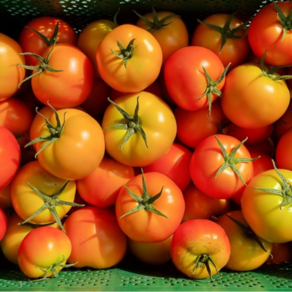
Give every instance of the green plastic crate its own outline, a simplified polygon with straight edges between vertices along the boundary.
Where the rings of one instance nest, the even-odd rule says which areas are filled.
[[[195,280],[186,277],[175,268],[171,261],[166,264],[158,266],[151,266],[140,262],[128,253],[119,265],[109,269],[101,270],[96,270],[88,268],[81,269],[71,268],[62,270],[57,278],[52,278],[37,282],[30,282],[17,266],[10,264],[0,253],[0,291],[129,291],[256,291],[292,291],[292,262],[276,265],[265,265],[253,271],[245,272],[235,272],[224,269],[217,275],[213,276],[213,279]],[[133,9],[142,14],[150,11],[154,3],[156,10],[167,10],[181,15],[191,33],[197,23],[196,19],[202,19],[210,14],[219,12],[226,13],[238,12],[237,16],[245,20],[251,19],[258,10],[271,1],[253,0],[146,0],[125,0],[121,1],[111,0],[0,0],[0,31],[17,39],[21,27],[31,20],[43,15],[57,16],[70,23],[78,33],[88,24],[93,21],[102,18],[113,19],[114,14],[120,9],[118,20],[119,24],[136,21]]]

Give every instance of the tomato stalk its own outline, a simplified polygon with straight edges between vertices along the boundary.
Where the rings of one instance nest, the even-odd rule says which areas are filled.
[[[127,64],[128,60],[132,58],[134,54],[134,46],[133,46],[135,39],[132,39],[128,44],[126,48],[118,41],[117,42],[118,46],[120,50],[120,53],[117,52],[112,50],[111,48],[111,50],[114,55],[123,60],[123,65],[124,63],[125,68],[127,68]]]
[[[23,225],[30,221],[44,211],[48,209],[52,214],[62,231],[66,232],[62,224],[56,209],[57,206],[61,206],[65,205],[70,206],[82,207],[86,206],[83,204],[79,204],[72,202],[62,200],[58,198],[62,193],[68,184],[69,182],[68,180],[61,188],[61,189],[54,194],[52,195],[48,195],[42,192],[38,189],[33,186],[29,183],[28,184],[32,189],[35,193],[43,199],[44,203],[37,211],[24,221],[20,223],[19,224],[19,225]]]
[[[205,254],[198,255],[195,261],[194,262],[193,275],[198,267],[202,267],[202,265],[205,265],[206,268],[212,282],[212,275],[209,262],[210,263],[215,267],[217,273],[219,274],[219,270],[218,272],[217,267],[211,256],[209,254],[203,253]]]
[[[109,98],[108,97],[108,101],[114,105],[118,111],[122,114],[123,118],[121,122],[121,123],[106,127],[103,129],[122,129],[126,130],[126,134],[124,139],[120,147],[120,151],[122,151],[122,149],[125,144],[130,138],[130,137],[136,133],[140,134],[142,137],[144,141],[147,148],[148,148],[147,139],[146,135],[141,125],[141,121],[138,115],[139,109],[139,96],[137,96],[137,103],[135,109],[134,115],[132,116],[129,114],[124,110],[117,104]]]
[[[236,165],[237,164],[239,163],[250,162],[260,158],[260,156],[253,158],[236,158],[235,155],[237,151],[243,144],[248,138],[246,138],[242,141],[228,154],[224,146],[219,139],[215,136],[216,139],[222,152],[224,160],[224,162],[218,170],[214,178],[214,179],[218,178],[216,177],[221,174],[225,169],[229,167],[233,170],[240,180],[245,186],[247,186],[246,182],[243,179]]]
[[[131,191],[127,186],[124,186],[129,194],[138,204],[137,206],[132,209],[121,216],[120,215],[120,219],[128,215],[138,211],[144,210],[148,212],[151,212],[157,215],[165,217],[166,219],[170,219],[169,218],[158,210],[153,206],[154,202],[161,196],[163,190],[163,186],[161,189],[159,193],[153,196],[150,196],[147,190],[147,187],[144,175],[143,169],[141,169],[142,175],[142,182],[143,192],[142,197],[138,196]]]

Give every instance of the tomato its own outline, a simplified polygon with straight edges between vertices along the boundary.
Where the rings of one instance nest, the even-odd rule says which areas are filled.
[[[152,12],[147,13],[143,15],[138,14],[139,18],[136,25],[150,32],[156,39],[160,45],[162,50],[163,58],[162,66],[164,65],[167,59],[176,51],[181,48],[188,46],[189,42],[189,34],[186,25],[183,20],[180,16],[176,15],[169,11],[160,11],[156,12],[152,6]]]
[[[24,56],[20,55],[22,53],[22,49],[18,42],[8,36],[4,34],[0,33],[0,101],[6,100],[14,95],[18,90],[18,84],[24,79],[26,72],[25,68],[17,64],[25,64],[25,60]]]
[[[45,110],[48,116],[48,120],[55,129],[56,133],[52,134],[50,131],[50,124],[46,125],[44,118],[41,124],[39,118],[32,123],[30,134],[31,138],[37,137],[50,136],[49,140],[41,141],[35,144],[38,160],[42,167],[55,176],[68,180],[74,180],[83,178],[89,175],[100,163],[104,155],[105,149],[104,136],[100,124],[88,114],[78,109],[70,108],[59,110],[55,113],[49,114],[50,110]],[[56,119],[56,113],[58,114],[59,122]],[[46,148],[40,152],[38,151],[45,146]]]
[[[145,91],[137,93],[127,94],[118,98],[114,101],[115,105],[111,103],[107,108],[103,116],[102,127],[104,131],[104,135],[106,151],[109,155],[119,162],[126,165],[131,166],[143,167],[152,163],[163,156],[170,148],[173,143],[176,136],[177,128],[176,121],[173,113],[169,106],[161,99],[155,95]],[[116,104],[123,110],[127,112],[129,116],[125,116],[117,109]],[[143,130],[147,138],[143,138]],[[122,127],[120,128],[107,128],[109,127]]]
[[[4,209],[5,210],[10,209],[12,207],[11,194],[10,196],[11,183],[5,187],[1,189],[0,190],[0,208]]]
[[[164,76],[167,89],[171,97],[177,106],[189,111],[200,109],[209,106],[209,112],[211,109],[211,103],[219,97],[220,91],[224,85],[225,79],[224,67],[222,62],[216,54],[210,50],[206,48],[198,46],[188,46],[178,50],[169,57],[164,67]]]
[[[18,169],[20,164],[21,154],[19,145],[16,139],[13,134],[9,130],[2,126],[0,126],[0,162],[1,160],[0,167],[0,174],[1,172],[0,180],[0,190],[4,188],[11,182],[15,175]]]
[[[228,119],[237,126],[248,129],[260,128],[270,125],[279,119],[285,112],[290,102],[290,93],[284,80],[277,80],[278,76],[276,73],[267,76],[261,68],[260,64],[252,63],[245,63],[234,68],[227,74],[222,92],[221,103],[222,110]]]
[[[204,139],[196,148],[191,159],[190,170],[192,181],[203,193],[217,199],[228,199],[242,192],[253,175],[253,167],[251,158],[249,152],[242,142],[232,136],[221,134],[216,135],[212,135]]]
[[[61,230],[48,226],[37,228],[27,234],[20,244],[18,254],[18,264],[21,271],[30,278],[46,278],[56,276],[63,269],[66,262],[71,253],[72,247],[71,243],[67,235]]]
[[[111,87],[122,92],[138,92],[143,90],[155,81],[157,78],[161,69],[162,61],[162,51],[158,42],[151,33],[137,26],[130,24],[125,24],[117,27],[112,30],[103,38],[98,47],[96,52],[96,56],[98,71],[102,79]]]
[[[129,238],[128,239],[128,248],[133,255],[142,262],[147,264],[154,265],[161,265],[169,262],[171,259],[170,251],[171,243],[173,235],[171,235],[171,236],[164,240],[159,242],[149,243],[138,242],[134,241]]]
[[[291,224],[290,223],[292,219],[291,196],[292,171],[284,169],[278,169],[274,169],[265,171],[259,174],[250,181],[247,188],[243,192],[241,200],[241,207],[243,215],[248,224],[259,237],[273,243],[284,243],[292,240]]]
[[[177,106],[174,110],[174,114],[177,122],[177,138],[185,145],[193,149],[195,149],[200,142],[204,139],[211,135],[217,134],[224,129],[219,128],[224,125],[225,120],[225,116],[221,109],[220,102],[217,100],[212,103],[212,110],[210,115],[208,115],[208,111],[209,111],[207,107],[200,109],[192,111],[186,110],[181,108]]]
[[[195,220],[190,220],[181,224],[174,233],[171,245],[171,258],[176,268],[188,277],[196,279],[204,279],[216,274],[225,266],[229,259],[231,253],[229,240],[223,228],[213,221],[206,219],[193,219]]]
[[[191,182],[188,187],[183,192],[185,203],[185,210],[182,222],[195,219],[212,219],[213,216],[223,215],[224,214],[231,210],[231,204],[229,199],[219,199],[213,198],[207,195],[202,192]]]
[[[190,173],[189,171],[190,161],[192,156],[192,152],[186,147],[182,145],[174,142],[166,154],[157,160],[153,163],[144,167],[143,169],[145,173],[152,172],[158,172],[163,174],[167,176],[176,183],[179,188],[183,191],[188,186],[191,181]]]
[[[57,43],[65,43],[73,45],[77,45],[77,35],[75,31],[71,25],[63,20],[55,17],[47,16],[40,16],[28,22],[25,27],[21,30],[19,37],[19,42],[24,52],[31,52],[36,54],[41,55],[47,47],[53,44],[54,39],[52,39],[55,27],[59,23],[57,38]],[[37,65],[38,62],[37,59],[27,54],[25,57],[27,65],[31,65],[32,66]],[[35,32],[31,28],[37,31],[47,38],[47,43]]]
[[[275,132],[278,138],[279,138],[284,134],[290,129],[292,128],[292,103],[290,102],[288,107],[286,111],[284,113],[275,123]]]
[[[231,62],[230,69],[244,62],[248,55],[250,50],[250,48],[247,37],[247,30],[244,23],[237,17],[233,14],[217,13],[208,16],[197,25],[193,33],[191,41],[191,46],[201,46],[212,50],[220,59],[225,67]]]
[[[275,156],[275,160],[277,167],[285,169],[290,170],[292,171],[292,153],[290,145],[291,145],[292,139],[292,129],[290,129],[283,135],[281,137],[278,142],[276,146]]]
[[[89,207],[84,207],[74,212],[68,216],[64,224],[66,232],[72,244],[72,252],[68,260],[68,263],[73,263],[75,268],[90,267],[96,269],[104,269],[109,268],[119,263],[124,258],[127,248],[127,237],[121,230],[118,225],[114,214],[109,208],[100,208],[93,206],[87,206]]]
[[[290,13],[292,9],[292,3],[289,1],[283,1],[283,3],[278,1],[277,4],[275,2],[266,5],[261,8],[253,18],[250,23],[248,31],[248,38],[250,46],[256,56],[260,59],[266,51],[266,63],[276,66],[291,65],[292,63],[292,57],[290,53],[292,44],[291,25],[291,17]]]
[[[263,265],[270,256],[273,244],[265,240],[258,237],[254,233],[249,226],[243,216],[241,210],[235,210],[228,213],[220,217],[216,223],[220,225],[225,231],[229,239],[231,247],[231,252],[230,257],[225,267],[230,270],[237,271],[248,271],[256,269]]]
[[[3,209],[1,207],[0,210],[0,243],[1,241],[5,235],[6,233],[8,222],[7,216]]]
[[[76,185],[75,181],[67,181],[54,176],[44,169],[37,160],[28,163],[19,169],[11,184],[11,198],[14,210],[24,221],[34,224],[47,224],[57,221],[62,228],[60,220],[63,218],[70,209],[74,201],[76,190]]]
[[[292,253],[290,245],[292,243],[288,242],[290,243],[273,243],[271,252],[272,256],[273,257],[269,257],[265,263],[269,265],[275,265],[288,262],[289,261],[292,259]]]
[[[103,38],[111,31],[117,26],[113,21],[105,19],[100,19],[95,21],[94,21],[84,27],[81,31],[78,37],[77,47],[89,58],[94,68],[95,78],[100,78],[97,68],[96,57],[96,51],[98,46]]]
[[[124,188],[121,189],[116,201],[115,207],[118,223],[123,232],[131,239],[138,242],[157,242],[162,241],[172,235],[181,222],[185,208],[185,204],[182,191],[179,188],[172,180],[163,174],[156,172],[151,172],[143,174],[137,175],[126,183]]]
[[[77,190],[80,196],[88,203],[95,206],[100,207],[107,207],[114,206],[119,192],[122,186],[135,176],[135,173],[133,167],[124,165],[116,161],[112,158],[108,156],[104,156],[99,166],[90,174],[86,177],[82,179],[76,181]]]

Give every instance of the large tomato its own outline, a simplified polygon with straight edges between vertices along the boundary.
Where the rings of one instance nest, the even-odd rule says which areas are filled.
[[[176,136],[177,128],[176,121],[173,113],[169,106],[160,98],[146,91],[142,91],[138,93],[129,93],[114,100],[115,104],[110,104],[107,108],[103,116],[102,127],[104,131],[105,145],[107,153],[120,163],[131,166],[143,167],[152,163],[163,156],[170,148],[173,143]]]
[[[199,279],[204,279],[216,274],[225,266],[229,259],[231,253],[229,240],[223,228],[213,221],[206,219],[194,219],[183,223],[178,227],[173,236],[171,247],[171,257],[173,262],[177,269],[190,278]]]
[[[96,56],[98,71],[103,80],[116,90],[123,92],[138,92],[143,90],[155,81],[160,73],[162,62],[162,51],[158,42],[151,33],[135,25],[129,24],[125,24],[117,27],[112,30],[103,38],[98,47],[96,52]]]
[[[185,208],[185,204],[182,191],[179,188],[172,180],[163,174],[156,172],[144,173],[140,174],[129,180],[121,190],[117,198],[115,207],[118,223],[125,234],[134,241],[141,242],[158,242],[164,240],[172,235],[181,222]]]
[[[17,65],[20,64],[25,64],[25,60],[24,56],[20,55],[23,51],[19,44],[15,40],[8,36],[4,34],[0,33],[0,101],[5,100],[13,96],[18,90],[18,84],[24,79],[26,72],[24,67]]]
[[[72,244],[72,252],[68,260],[69,263],[74,264],[75,268],[90,267],[96,269],[104,269],[109,268],[119,263],[125,256],[127,248],[127,237],[120,229],[114,214],[110,209],[104,208],[100,208],[93,206],[86,206],[74,212],[68,216],[64,224],[66,232]]]

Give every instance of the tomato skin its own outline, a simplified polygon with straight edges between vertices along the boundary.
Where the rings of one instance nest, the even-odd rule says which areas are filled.
[[[135,133],[124,145],[121,151],[120,150],[121,144],[125,137],[126,133],[125,129],[106,129],[106,127],[120,123],[123,117],[113,104],[110,104],[103,115],[102,126],[104,133],[106,152],[117,161],[123,164],[130,166],[143,167],[152,163],[164,155],[169,150],[175,139],[177,130],[177,124],[173,113],[169,106],[161,99],[155,95],[145,91],[142,91],[138,93],[127,94],[116,99],[115,102],[123,109],[131,115],[134,114],[137,102],[137,98],[139,95],[139,111],[138,115],[141,121],[141,124],[147,137],[148,149],[140,133]]]
[[[191,43],[189,43],[193,46],[201,46],[209,49],[216,53],[221,60],[225,68],[231,62],[229,69],[231,69],[240,64],[244,62],[248,55],[250,50],[250,48],[246,34],[246,29],[244,28],[238,31],[235,35],[242,38],[227,38],[226,42],[220,53],[220,50],[222,38],[222,34],[204,25],[199,23],[194,32],[192,36]],[[204,19],[203,22],[209,23],[223,28],[227,20],[231,15],[222,13],[217,13],[209,16]],[[238,17],[233,17],[230,23],[230,29],[234,29],[243,24],[243,22]]]
[[[3,208],[1,209],[6,210],[12,207],[11,194],[10,196],[11,183],[5,187],[1,189],[0,190],[0,208]]]
[[[248,271],[256,269],[263,265],[269,257],[272,249],[273,244],[267,241],[260,238],[259,239],[266,250],[265,252],[256,241],[256,239],[248,238],[245,232],[234,222],[229,218],[223,214],[216,222],[218,224],[224,229],[229,239],[231,247],[231,252],[230,257],[225,267],[230,270],[237,271]],[[242,214],[241,210],[237,210],[226,213],[231,217],[238,221],[247,227],[249,227],[247,223]]]
[[[20,44],[10,37],[4,34],[0,33],[0,101],[6,100],[11,97],[19,90],[18,85],[24,78],[26,73],[26,69],[22,66],[17,64],[25,64],[25,57],[19,54],[23,52]]]
[[[117,198],[115,207],[118,223],[123,232],[131,239],[138,242],[158,242],[164,240],[174,233],[174,232],[181,222],[185,208],[185,204],[182,192],[179,188],[173,181],[163,174],[155,172],[150,172],[144,174],[148,192],[151,197],[159,193],[163,187],[161,196],[153,203],[153,207],[155,208],[168,217],[169,219],[145,210],[141,210],[127,215],[121,218],[120,217],[138,205],[138,204],[129,194],[126,188],[121,188],[121,189]],[[136,176],[125,184],[133,193],[142,198],[142,174]]]
[[[63,20],[55,17],[46,16],[42,16],[34,19],[27,23],[26,27],[27,26],[31,27],[38,31],[48,38],[50,39],[52,36],[56,25],[59,21],[59,26],[57,38],[57,43],[67,43],[75,46],[77,43],[77,36],[72,26]],[[47,46],[43,40],[34,32],[30,28],[24,27],[21,31],[19,37],[19,42],[24,52],[31,52],[40,55],[43,53]],[[35,58],[26,54],[25,58],[27,65],[37,65],[38,62],[36,58]]]
[[[177,228],[173,236],[171,247],[171,257],[176,268],[190,278],[199,279],[204,279],[210,277],[204,264],[196,268],[195,273],[193,271],[195,264],[194,262],[199,255],[208,253],[215,263],[218,271],[220,271],[226,264],[230,256],[230,242],[223,228],[213,221],[206,219],[194,219],[183,223]],[[217,272],[213,265],[210,263],[211,274],[213,275],[217,274]]]
[[[288,65],[292,64],[292,58],[290,53],[292,41],[292,36],[289,30],[288,30],[286,35],[282,42],[283,28],[278,18],[278,13],[273,3],[271,3],[261,8],[259,12],[255,15],[251,21],[248,32],[248,37],[249,43],[255,55],[260,59],[264,54],[266,52],[265,62],[271,65],[277,66]],[[284,1],[283,3],[277,2],[278,7],[281,9],[285,16],[288,16],[292,8],[292,3],[289,1]]]
[[[115,28],[104,37],[97,48],[96,56],[98,71],[102,79],[111,87],[122,92],[138,92],[143,90],[156,80],[160,71],[162,63],[162,50],[157,40],[147,31],[137,26],[130,24],[124,24]],[[134,46],[134,56],[128,60],[125,68],[123,60],[114,55],[111,50],[120,53],[120,50],[116,41],[118,41],[126,48],[131,40],[135,39],[133,46]]]
[[[226,77],[225,84],[222,91],[221,106],[224,113],[229,120],[236,125],[243,128],[250,129],[265,127],[275,122],[284,114],[288,107],[290,102],[290,93],[284,80],[279,80],[275,81],[270,78],[265,76],[261,76],[262,72],[260,65],[253,63],[246,63],[236,67],[229,72]]]
[[[74,212],[68,216],[64,224],[64,227],[69,238],[72,244],[72,252],[68,260],[68,263],[77,263],[73,266],[77,268],[88,267],[96,269],[104,269],[109,268],[119,263],[125,255],[127,248],[127,237],[121,230],[118,225],[114,214],[109,208],[100,208],[93,206],[86,206]]]
[[[289,242],[287,243],[273,243],[271,253],[273,256],[274,257],[269,257],[265,263],[271,265],[275,265],[287,262],[291,260],[292,258],[292,252],[290,246],[291,243]]]
[[[292,171],[292,154],[290,146],[292,141],[292,129],[290,129],[283,135],[281,137],[278,142],[276,146],[275,156],[275,160],[277,167],[285,169],[290,170]]]
[[[218,170],[225,161],[222,152],[214,135],[211,135],[203,140],[196,148],[191,159],[190,170],[192,181],[205,194],[218,199],[228,199],[240,193],[244,190],[245,186],[240,180],[233,170],[229,167],[226,169],[214,179]],[[239,140],[231,136],[222,134],[215,135],[220,140],[228,154],[241,142]],[[253,167],[252,162],[245,162],[236,164],[244,182],[248,183],[253,174]],[[235,158],[241,157],[246,158],[251,158],[248,150],[243,143],[235,154]]]
[[[1,241],[5,235],[6,233],[8,222],[7,216],[2,208],[0,208],[0,243]]]
[[[135,176],[135,173],[133,167],[124,165],[116,161],[112,157],[104,156],[99,166],[90,174],[86,177],[82,179],[76,181],[77,190],[80,196],[88,203],[95,206],[100,207],[107,207],[114,206],[119,192],[122,186]]]
[[[291,101],[287,109],[283,115],[275,122],[275,132],[277,136],[278,139],[290,129],[292,128],[292,105]]]
[[[259,174],[250,181],[247,188],[243,192],[241,200],[241,207],[243,215],[249,225],[258,236],[270,242],[277,243],[284,243],[292,240],[291,224],[290,223],[292,219],[292,211],[289,203],[280,210],[280,206],[283,200],[281,196],[265,192],[264,191],[255,189],[254,187],[266,188],[271,189],[282,190],[281,181],[274,168],[263,172]],[[292,183],[292,173],[290,170],[282,169],[277,170],[282,173],[290,184]]]
[[[27,276],[31,278],[37,278],[45,276],[45,271],[42,269],[45,269],[56,263],[65,264],[68,258],[71,253],[72,247],[71,243],[67,235],[62,231],[58,229],[49,226],[37,228],[27,234],[21,243],[19,247],[18,256],[18,264],[22,272]],[[46,277],[50,277],[54,276],[53,272],[50,272]],[[58,266],[57,269],[59,271],[63,269],[63,266]]]

